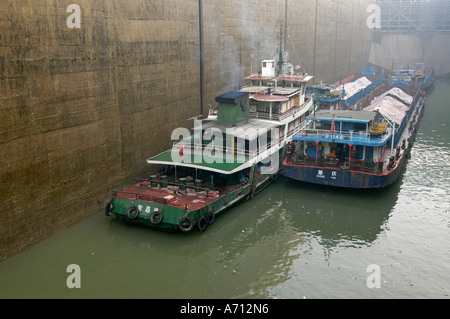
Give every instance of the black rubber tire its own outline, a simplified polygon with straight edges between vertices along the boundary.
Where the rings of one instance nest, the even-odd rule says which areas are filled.
[[[204,217],[200,217],[198,221],[197,222],[197,227],[200,232],[204,232],[206,229],[208,225],[207,219]]]
[[[105,210],[105,215],[109,217],[112,214],[114,206],[113,206],[112,202],[110,202],[106,205]]]
[[[207,220],[208,225],[212,225],[214,223],[215,219],[215,214],[212,212],[208,212],[205,217],[206,217],[206,222]]]
[[[162,221],[163,220],[163,216],[161,212],[160,211],[156,211],[152,213],[150,217],[150,222],[155,225],[159,225]]]
[[[181,231],[186,233],[192,231],[193,227],[194,227],[194,223],[192,219],[186,216],[182,218],[181,218],[179,222],[179,227]]]
[[[137,207],[136,206],[133,206],[129,207],[126,213],[127,217],[131,220],[136,220],[139,216],[139,211]],[[135,212],[134,214],[132,213]]]

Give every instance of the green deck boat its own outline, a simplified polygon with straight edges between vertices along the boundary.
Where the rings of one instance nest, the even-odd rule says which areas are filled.
[[[159,173],[144,179],[138,179],[135,184],[120,191],[113,191],[112,200],[106,205],[105,212],[107,216],[113,215],[126,223],[156,228],[160,230],[189,232],[196,228],[201,232],[214,222],[216,216],[231,206],[254,196],[273,181],[278,176],[285,150],[305,118],[314,109],[313,98],[306,95],[306,85],[313,77],[299,67],[294,70],[287,61],[287,54],[282,53],[282,41],[280,37],[280,60],[262,60],[260,71],[245,78],[246,86],[216,97],[217,107],[210,108],[208,118],[201,121],[195,117],[193,133],[186,129],[175,130],[172,134],[172,140],[176,141],[171,149],[147,160],[148,164],[159,166]],[[280,32],[284,25],[280,20]]]
[[[215,98],[219,105],[219,118],[211,120],[196,121],[202,125],[194,129],[194,133],[175,142],[171,149],[147,160],[149,164],[158,166],[160,172],[147,179],[138,179],[135,184],[122,190],[114,190],[111,201],[105,206],[105,214],[109,216],[114,215],[125,223],[149,227],[172,232],[176,231],[189,232],[196,228],[202,232],[214,222],[216,216],[229,207],[252,197],[272,182],[277,175],[280,161],[284,157],[279,153],[283,148],[279,142],[278,124],[263,120],[249,118],[249,93],[233,91]]]

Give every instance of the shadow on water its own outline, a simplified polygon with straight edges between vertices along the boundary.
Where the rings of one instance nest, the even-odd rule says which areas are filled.
[[[423,237],[439,239],[437,253],[426,247],[419,251],[421,255],[414,255],[419,240],[407,240],[395,245],[410,254],[391,252],[399,262],[407,264],[414,258],[419,272],[414,275],[408,265],[408,276],[414,276],[420,282],[424,277],[422,269],[428,266],[429,260],[442,258],[441,251],[448,252],[448,211],[445,200],[448,195],[448,171],[442,168],[442,158],[448,157],[448,112],[446,95],[450,80],[436,84],[436,89],[429,99],[411,161],[406,168],[406,174],[390,186],[383,189],[363,190],[334,188],[298,182],[282,177],[253,199],[230,209],[217,217],[215,223],[204,232],[169,234],[138,227],[128,226],[114,218],[106,218],[102,212],[28,249],[21,254],[0,263],[0,298],[7,298],[227,298],[264,298],[268,297],[337,296],[343,293],[352,297],[367,294],[366,277],[359,281],[352,279],[365,273],[367,259],[385,258],[394,239],[402,238],[406,232],[415,237],[416,225],[425,224]],[[67,274],[66,269],[69,264],[79,264],[82,272],[82,289],[71,290],[66,287]],[[412,287],[407,283],[406,288],[386,289],[380,290],[389,296],[410,295]],[[424,202],[435,207],[423,217]],[[393,272],[398,283],[403,273]],[[405,225],[412,215],[417,215],[410,225]],[[427,228],[423,218],[434,221]],[[333,281],[333,287],[323,285],[324,281]],[[396,213],[409,210],[415,212],[402,215]],[[433,290],[436,285],[421,284]],[[436,276],[433,281],[440,282],[442,277]],[[446,223],[444,227],[438,227],[442,221]],[[384,240],[387,232],[391,240]],[[436,246],[434,240],[429,246]]]
[[[172,298],[190,298],[210,296],[216,298],[242,297],[247,298],[262,298],[269,297],[268,288],[282,284],[292,277],[295,261],[302,256],[310,254],[315,247],[312,242],[317,243],[326,250],[367,247],[372,244],[385,229],[390,213],[396,202],[401,183],[400,180],[386,189],[369,191],[337,189],[301,183],[281,178],[252,200],[243,203],[218,216],[214,224],[203,233],[198,232],[169,234],[132,226],[128,226],[117,220],[113,219],[108,222],[108,234],[113,241],[110,245],[118,252],[133,250],[128,259],[147,263],[151,273],[160,273],[162,277],[170,278],[167,284],[179,287],[174,290],[160,290],[160,295]],[[190,274],[182,281],[180,275]],[[192,288],[200,280],[202,284]],[[145,282],[151,278],[141,278]],[[221,287],[218,291],[217,284]]]
[[[157,249],[166,250],[172,243],[181,248],[186,245],[186,249],[193,249],[196,244],[203,245],[203,239],[218,241],[235,236],[236,232],[247,233],[247,238],[238,246],[243,247],[254,245],[262,238],[284,232],[288,227],[290,231],[319,232],[330,238],[337,238],[342,237],[359,239],[362,243],[372,243],[383,229],[397,200],[402,182],[402,177],[390,186],[382,189],[354,189],[336,188],[294,181],[287,178],[282,177],[252,200],[243,203],[218,216],[214,225],[210,226],[205,233],[194,232],[190,233],[163,233],[138,227],[125,225],[118,220],[111,218],[109,232],[113,238],[119,236],[123,240],[136,240],[141,237],[133,236],[127,239],[121,236],[128,236],[128,230],[141,233],[144,237],[150,234],[157,234],[166,238]],[[125,228],[127,234],[121,233]]]
[[[393,184],[383,189],[355,189],[335,188],[283,179],[279,185],[280,193],[285,194],[285,206],[289,213],[293,224],[298,231],[313,234],[319,237],[322,245],[330,247],[345,244],[352,246],[371,245],[385,229],[392,210],[396,203],[402,182],[401,178]]]
[[[310,271],[312,276],[323,261],[323,252],[329,257],[335,250],[341,252],[351,249],[359,249],[372,245],[386,229],[390,214],[396,203],[402,180],[385,189],[368,191],[337,189],[295,182],[282,177],[252,200],[243,203],[218,216],[214,224],[204,232],[181,233],[169,234],[134,226],[129,226],[114,218],[107,217],[101,212],[77,225],[34,246],[23,253],[2,263],[0,269],[5,275],[0,276],[0,296],[11,298],[182,298],[266,298],[280,295],[272,287],[281,287],[299,279],[299,272]],[[66,269],[69,264],[79,264],[82,271],[82,290],[69,290],[66,285],[67,274]],[[304,268],[306,261],[311,267]]]
[[[385,189],[368,191],[337,189],[301,183],[281,178],[253,199],[230,209],[217,217],[215,223],[204,232],[180,233],[170,234],[134,226],[129,226],[114,218],[108,218],[101,212],[89,219],[31,248],[22,254],[2,264],[2,269],[9,274],[0,279],[0,284],[9,289],[2,296],[32,298],[190,298],[268,298],[279,295],[272,288],[288,286],[292,279],[296,282],[299,272],[306,271],[313,272],[323,259],[322,251],[328,256],[335,250],[358,249],[369,246],[386,230],[388,219],[397,199],[402,180]],[[80,264],[82,271],[82,290],[69,290],[66,286],[66,266],[73,263]],[[315,267],[305,269],[298,266],[299,261],[303,265],[307,262]],[[33,268],[23,266],[26,262],[32,263]],[[28,289],[13,289],[24,286]]]
[[[418,285],[399,285],[405,271],[427,291],[434,293],[436,286],[433,282],[441,282],[445,275],[424,278],[423,269],[429,267],[429,261],[442,259],[442,252],[448,253],[448,199],[448,169],[442,167],[442,158],[448,158],[448,112],[447,93],[450,79],[436,84],[436,89],[427,101],[426,113],[422,121],[411,159],[404,175],[392,185],[383,189],[363,190],[334,188],[298,182],[282,177],[253,199],[230,209],[217,217],[215,223],[204,232],[169,234],[138,227],[128,226],[114,218],[107,218],[102,212],[30,248],[18,255],[0,263],[0,298],[173,298],[177,299],[210,298],[257,298],[276,297],[371,296],[367,290],[365,273],[368,261],[393,258],[405,267],[397,270],[388,265],[393,277],[390,288],[379,290],[385,296],[410,296]],[[82,273],[82,289],[67,289],[67,267],[70,263],[80,265]],[[422,226],[422,238],[430,239],[429,248],[422,245],[415,233],[418,225]],[[393,243],[395,247],[402,247],[402,254],[389,250]],[[404,241],[397,241],[406,234],[412,235]],[[411,269],[411,259],[417,267]],[[428,271],[434,273],[438,267]]]
[[[163,273],[172,273],[170,284],[180,286],[176,291],[167,291],[167,297],[184,298],[187,292],[189,298],[204,298],[208,296],[212,298],[226,298],[232,297],[261,298],[268,297],[265,288],[282,282],[289,278],[287,274],[294,260],[294,256],[290,256],[290,252],[298,242],[297,236],[289,231],[289,226],[285,218],[279,217],[283,215],[279,210],[280,202],[266,203],[260,196],[261,201],[254,200],[243,203],[218,216],[214,224],[203,233],[195,231],[187,234],[181,233],[162,233],[125,225],[119,221],[114,219],[109,222],[108,232],[114,240],[114,244],[119,251],[130,247],[138,247],[141,255],[153,255],[161,263],[155,268],[160,268]],[[182,273],[188,274],[184,282],[175,279]]]

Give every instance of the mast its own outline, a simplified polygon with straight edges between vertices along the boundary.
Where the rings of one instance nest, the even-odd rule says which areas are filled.
[[[203,0],[199,0],[198,3],[199,25],[199,40],[200,46],[199,44],[200,62],[200,113],[203,114],[204,108],[204,38],[203,17]]]
[[[284,57],[283,56],[283,21],[281,18],[280,23],[280,37],[279,56],[279,66],[278,75],[281,76],[283,72]]]
[[[284,28],[285,32],[284,39],[284,43],[285,47],[284,49],[287,53],[287,32],[288,16],[288,0],[285,0],[285,24]]]

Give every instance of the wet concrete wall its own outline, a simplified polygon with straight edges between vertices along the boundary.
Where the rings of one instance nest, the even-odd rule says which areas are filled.
[[[131,183],[134,177],[146,177],[151,171],[144,160],[171,147],[170,134],[174,128],[190,126],[186,119],[201,114],[200,105],[214,104],[214,97],[241,84],[240,79],[258,68],[260,60],[277,57],[278,39],[277,22],[286,15],[285,0],[270,1],[242,0],[219,1],[215,0],[96,0],[3,0],[0,6],[0,260],[92,215],[102,211],[113,189]],[[294,65],[301,64],[308,73],[315,73],[316,80],[333,81],[360,71],[367,60],[370,48],[371,30],[364,27],[367,1],[333,0],[326,1],[288,0],[288,43],[289,59]],[[203,3],[203,65],[200,60],[199,3]],[[72,3],[80,7],[80,28],[70,28],[66,21],[77,22],[76,11],[66,11]]]
[[[320,0],[236,1],[204,0],[205,64],[205,105],[213,103],[216,92],[238,86],[241,78],[259,70],[261,59],[278,59],[278,53],[280,34],[277,24],[282,20],[287,22],[286,34],[282,37],[286,40],[289,62],[302,67],[302,71],[314,75],[314,81],[331,83],[354,74],[360,74],[362,67],[366,66],[371,46],[373,30],[367,27],[368,14],[366,9],[375,0]]]
[[[68,29],[67,20],[72,12],[67,13],[67,7],[75,1],[23,0],[11,1],[0,1],[0,21],[1,25],[0,56],[1,77],[0,82],[0,188],[1,206],[0,229],[0,256],[4,257],[40,240],[101,210],[114,188],[146,174],[146,158],[170,146],[170,133],[172,128],[186,124],[186,118],[198,112],[199,99],[198,34],[198,1],[112,1],[76,1],[81,9],[81,28]]]
[[[389,70],[403,67],[412,66],[416,63],[425,63],[425,65],[434,67],[437,75],[450,74],[450,32],[416,32],[392,34],[380,32],[376,34],[372,45],[369,62]]]

